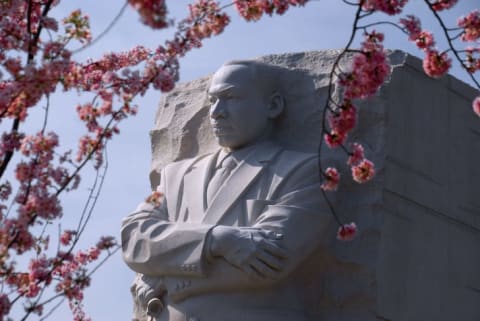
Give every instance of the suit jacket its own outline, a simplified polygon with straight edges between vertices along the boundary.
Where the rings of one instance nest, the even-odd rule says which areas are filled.
[[[157,320],[182,321],[252,321],[261,320],[290,321],[313,320],[310,303],[312,295],[320,296],[321,256],[316,254],[325,230],[332,221],[321,195],[316,155],[285,150],[274,143],[260,143],[237,166],[210,204],[206,205],[206,188],[215,166],[218,153],[170,164],[163,169],[158,190],[164,194],[163,202],[158,208],[143,202],[136,211],[124,219],[122,226],[122,242],[124,259],[130,268],[149,277],[161,278],[167,294],[162,298],[167,308],[161,314]],[[286,266],[279,280],[253,279],[221,258],[209,259],[205,248],[208,233],[215,225],[248,226],[273,230],[283,234],[282,245],[287,252]]]

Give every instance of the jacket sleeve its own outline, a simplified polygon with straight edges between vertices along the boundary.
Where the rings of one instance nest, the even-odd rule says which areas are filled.
[[[170,295],[174,301],[179,301],[191,296],[209,292],[238,291],[272,286],[276,283],[289,276],[291,272],[311,254],[314,249],[318,247],[326,229],[332,221],[331,216],[321,194],[319,180],[317,175],[318,169],[315,158],[310,158],[300,164],[289,173],[277,188],[273,196],[272,204],[267,206],[252,227],[275,231],[283,234],[281,246],[287,251],[288,257],[285,262],[286,265],[279,280],[262,279],[249,277],[242,271],[232,266],[221,258],[217,258],[210,264],[208,278],[201,279],[169,278],[167,287],[171,288]]]
[[[141,203],[134,212],[127,216],[122,222],[121,235],[123,258],[127,265],[134,271],[151,277],[160,276],[178,276],[201,277],[205,275],[205,269],[203,256],[206,238],[212,226],[198,223],[176,222],[170,219],[167,207],[168,199],[164,196],[161,205],[155,206],[146,202]],[[164,195],[168,195],[166,183],[169,172],[168,167],[162,171],[160,186],[156,189]],[[177,193],[180,191],[171,191]]]

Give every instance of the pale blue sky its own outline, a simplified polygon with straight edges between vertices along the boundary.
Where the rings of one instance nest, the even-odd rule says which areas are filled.
[[[231,10],[233,21],[223,34],[216,38],[205,41],[203,48],[194,50],[181,60],[181,81],[187,81],[213,72],[226,60],[252,58],[266,54],[342,48],[349,37],[352,14],[351,7],[345,5],[339,0],[322,0],[309,3],[303,8],[290,10],[283,16],[267,17],[256,23],[248,23],[242,20]],[[150,156],[149,133],[160,96],[159,92],[152,90],[144,97],[136,101],[141,106],[138,116],[127,121],[121,126],[121,134],[108,144],[109,168],[101,196],[81,246],[86,247],[96,241],[100,235],[113,235],[119,238],[120,220],[150,193],[148,179]],[[134,275],[122,262],[120,255],[116,255],[96,273],[90,288],[86,292],[86,309],[94,321],[129,320],[131,312],[129,286]],[[76,59],[96,58],[108,51],[125,50],[139,44],[153,48],[172,35],[172,31],[153,31],[139,23],[138,14],[128,7],[124,14],[112,30],[99,42],[78,54]],[[76,147],[76,136],[80,131],[76,124],[75,104],[79,102],[86,102],[87,98],[80,97],[76,94],[58,94],[52,98],[49,127],[62,133],[61,142],[65,149]],[[53,11],[57,17],[66,16],[72,9],[80,8],[90,15],[93,36],[98,35],[109,23],[123,5],[123,1],[84,0],[80,1],[65,1]],[[390,49],[402,49],[418,56],[422,55],[413,45],[408,43],[405,35],[390,27],[382,27],[387,33],[386,47]],[[86,192],[65,197],[65,227],[74,222],[84,201]],[[463,0],[449,14],[442,14],[452,26],[457,17],[474,9],[476,0]],[[183,0],[169,0],[168,5],[172,16],[180,19],[187,14],[186,5],[190,2]],[[424,16],[426,12],[422,0],[411,0],[404,12]],[[67,320],[71,318],[67,307],[59,309],[50,320]],[[433,19],[425,19],[424,27],[438,32],[438,24]],[[453,73],[464,81],[467,76],[456,68]],[[88,187],[85,183],[80,190],[85,192]],[[385,19],[386,15],[378,14],[378,19]]]

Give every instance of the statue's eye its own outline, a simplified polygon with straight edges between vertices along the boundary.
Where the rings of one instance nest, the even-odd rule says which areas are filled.
[[[218,99],[217,97],[210,95],[209,94],[208,99],[210,104],[214,104]]]

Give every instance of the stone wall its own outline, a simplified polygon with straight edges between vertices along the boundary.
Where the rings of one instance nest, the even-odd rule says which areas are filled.
[[[337,193],[331,194],[337,212],[347,222],[356,221],[360,230],[358,238],[352,242],[335,241],[335,229],[328,237],[324,271],[326,276],[322,281],[323,292],[308,298],[318,309],[319,321],[389,320],[394,321],[480,321],[480,165],[480,120],[471,112],[471,102],[477,93],[467,85],[449,76],[434,81],[423,74],[420,60],[396,50],[389,55],[394,67],[390,81],[381,89],[377,96],[360,104],[359,125],[351,136],[351,141],[360,141],[366,149],[367,157],[375,162],[378,174],[373,182],[360,186],[348,178],[345,155],[339,151],[322,150],[325,166],[334,165],[344,170],[344,178]],[[206,91],[209,81],[208,77],[179,85],[173,92],[163,96],[151,134],[152,144],[152,159],[151,183],[154,188],[159,182],[159,169],[169,162],[213,151],[217,146],[210,132]],[[316,152],[321,133],[320,123],[323,105],[326,97],[329,69],[338,51],[313,52],[264,56],[258,60],[289,68],[283,78],[288,89],[286,115],[276,139],[292,149]],[[348,58],[341,65],[347,69]]]

